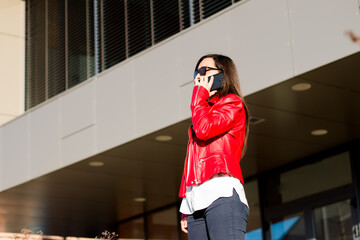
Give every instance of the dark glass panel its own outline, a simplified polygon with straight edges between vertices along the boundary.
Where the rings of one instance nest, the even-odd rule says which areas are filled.
[[[178,230],[179,229],[177,217],[177,211],[178,211],[177,207],[173,207],[168,209],[156,212],[148,216],[148,238],[151,239],[178,239],[179,235]]]
[[[316,240],[338,239],[352,239],[352,226],[351,211],[350,200],[346,200],[341,202],[340,202],[318,208],[314,209]]]
[[[339,154],[293,169],[287,171],[280,174],[276,174],[266,177],[265,185],[264,189],[266,197],[263,199],[265,206],[272,206],[296,200],[333,189],[350,184],[352,183],[350,161],[348,152],[344,152]],[[339,177],[336,178],[332,177],[335,175]]]
[[[185,29],[189,27],[190,25],[190,14],[191,8],[190,10],[189,0],[181,0],[181,8],[182,20],[181,25],[182,23],[182,29]]]
[[[153,8],[154,26],[154,30],[155,44],[175,34],[180,31],[179,0],[169,0],[165,1],[161,0],[153,0]]]
[[[306,240],[305,223],[303,212],[284,217],[282,217],[272,221],[271,228],[271,234],[272,240],[276,240],[280,239],[285,240]]]
[[[104,33],[104,59],[105,69],[106,69],[126,59],[126,54],[125,31],[125,16],[124,1],[123,0],[119,1],[103,1],[103,11]]]
[[[119,228],[119,238],[127,238],[131,239],[132,238],[138,238],[143,239],[145,238],[144,223],[144,218],[142,217],[140,217],[133,220],[129,221],[128,221],[119,225],[118,230]]]
[[[231,6],[232,2],[231,0],[203,0],[202,8],[203,12],[203,19],[204,19],[216,13],[229,6]]]
[[[131,56],[151,46],[152,46],[151,33],[151,25],[150,8],[150,4],[149,0],[128,0],[127,5],[128,32],[129,56]]]
[[[193,2],[193,18],[194,24],[199,22],[200,20],[200,2],[196,0],[191,1]]]
[[[88,68],[89,78],[95,75],[95,30],[94,32],[95,26],[95,21],[94,23],[95,18],[94,13],[95,15],[94,8],[94,0],[88,0],[88,29],[89,33],[88,40]]]
[[[64,91],[66,87],[65,82],[65,29],[65,4],[63,0],[53,0],[48,2],[48,66],[48,99]]]
[[[87,0],[79,0],[75,1],[68,1],[68,87],[70,88],[87,79],[88,78],[87,51],[87,17],[86,15],[87,11],[86,4]]]
[[[45,77],[46,69],[45,65],[46,61],[46,56],[45,27],[45,18],[46,20],[45,11],[45,0],[32,0],[26,4],[30,4],[30,10],[28,14],[29,27],[27,29],[27,45],[29,45],[29,49],[27,59],[27,67],[28,71],[26,79],[27,83],[26,95],[28,100],[27,105],[27,109],[28,109],[46,100],[46,93],[45,95],[46,87],[46,75]]]

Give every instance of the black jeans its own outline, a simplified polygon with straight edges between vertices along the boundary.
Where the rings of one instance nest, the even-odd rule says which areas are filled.
[[[232,197],[222,197],[213,202],[210,206],[205,209],[194,212],[193,214],[188,216],[187,220],[188,224],[188,239],[191,240],[245,240],[246,227],[249,213],[249,208],[245,204],[241,202],[238,195],[234,189]]]

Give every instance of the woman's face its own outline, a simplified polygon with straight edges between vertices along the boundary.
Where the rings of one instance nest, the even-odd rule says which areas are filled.
[[[207,58],[203,59],[200,63],[198,67],[198,69],[202,67],[206,67],[217,68],[213,59],[211,58]],[[206,71],[206,75],[204,76],[209,76],[214,75],[220,72],[219,70],[212,70],[210,69]],[[199,73],[196,77],[197,78],[199,78],[200,77]]]

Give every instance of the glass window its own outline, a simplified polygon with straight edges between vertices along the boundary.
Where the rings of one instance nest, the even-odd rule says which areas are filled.
[[[90,77],[90,63],[91,59],[89,53],[88,45],[93,37],[88,33],[93,32],[89,30],[94,28],[86,19],[90,17],[89,14],[93,5],[92,1],[84,0],[80,0],[76,1],[68,1],[68,13],[67,11],[68,19],[68,25],[67,27],[68,33],[68,87],[70,88],[84,81]]]
[[[208,17],[231,5],[233,1],[229,0],[216,1],[212,0],[131,0],[111,1],[87,0],[69,1],[55,0],[51,1],[37,0],[26,1],[26,47],[26,109],[33,107],[46,100],[88,79],[97,73],[113,66],[129,57],[134,55]],[[95,30],[95,16],[97,20]],[[98,9],[93,9],[95,4]]]
[[[144,218],[142,217],[135,219],[124,223],[119,225],[119,230],[118,232],[119,238],[137,238],[144,239],[145,235],[144,226]]]
[[[46,66],[46,34],[46,26],[45,21],[46,17],[45,13],[46,8],[45,1],[33,0],[35,1],[27,1],[27,5],[28,5],[26,14],[28,22],[26,31],[27,39],[27,44],[32,46],[27,49],[26,63],[27,65],[26,84],[26,107],[27,109],[35,106],[46,100],[46,76],[45,72]]]
[[[177,210],[178,212],[177,207],[172,207],[172,208],[157,212],[152,214],[148,216],[148,238],[151,239],[178,239],[179,235],[178,231]]]
[[[220,1],[216,0],[203,0],[203,9],[202,7],[203,13],[203,17],[204,19],[218,12],[227,7],[231,6],[232,2],[232,0],[224,0]]]
[[[169,0],[165,1],[161,0],[153,0],[153,7],[154,29],[154,39],[155,43],[157,43],[165,39],[166,39],[180,31],[179,5],[179,0]]]
[[[102,1],[103,6],[104,38],[104,59],[105,69],[109,68],[118,63],[126,59],[125,19],[125,10],[124,1]]]
[[[280,175],[280,191],[282,202],[286,202],[290,201],[321,192],[352,183],[349,155],[347,151],[343,153],[339,154],[315,163],[304,166],[287,172]]]
[[[65,80],[66,79],[65,74],[66,73],[65,68],[65,5],[63,0],[55,0],[47,2],[48,6],[48,49],[47,53],[48,61],[48,99],[64,91],[66,87]]]
[[[244,186],[246,195],[250,210],[249,215],[247,226],[247,235],[251,236],[255,234],[255,235],[260,236],[260,238],[260,240],[262,235],[261,230],[261,218],[260,209],[259,198],[258,183],[255,179],[255,181],[247,182]],[[252,239],[254,238],[249,238]]]
[[[93,77],[95,74],[95,27],[94,0],[86,0],[88,1],[87,12],[88,17],[87,28],[88,33],[87,44],[87,78]]]
[[[129,57],[151,46],[152,45],[151,34],[150,0],[132,0],[127,2],[127,19],[128,27],[127,25],[128,33],[128,47],[129,47],[128,51]]]
[[[192,3],[188,0],[181,0],[181,21],[182,19],[181,25],[182,29],[184,29],[190,26],[190,14],[192,17],[192,5],[189,4]]]
[[[191,1],[192,5],[192,14],[193,22],[194,24],[199,22],[200,20],[200,9],[201,9],[200,5],[200,1],[194,0]],[[190,4],[190,1],[189,2]]]
[[[295,239],[297,240],[306,239],[305,227],[305,223],[303,213],[299,213],[297,214],[291,215],[274,220],[271,225],[271,232],[272,240],[288,240]]]
[[[296,200],[329,190],[350,184],[352,183],[352,178],[349,154],[349,152],[343,152],[343,153],[326,158],[280,174],[272,174],[265,177],[262,180],[264,195],[264,203],[265,207],[272,207],[284,203]]]
[[[27,49],[26,54],[26,109],[33,107],[42,102],[89,78],[94,75],[94,27],[93,0],[66,1],[60,0],[46,1],[38,0],[27,1],[26,14],[27,21],[26,28],[26,43]],[[65,82],[68,77],[68,84]]]
[[[352,239],[352,231],[351,213],[350,200],[346,200],[341,202],[321,207],[314,210],[315,221],[316,237],[317,240],[340,239]]]

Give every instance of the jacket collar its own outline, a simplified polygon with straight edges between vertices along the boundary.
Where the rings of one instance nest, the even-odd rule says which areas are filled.
[[[219,94],[216,94],[207,100],[210,105],[212,105],[216,103],[219,99]]]

